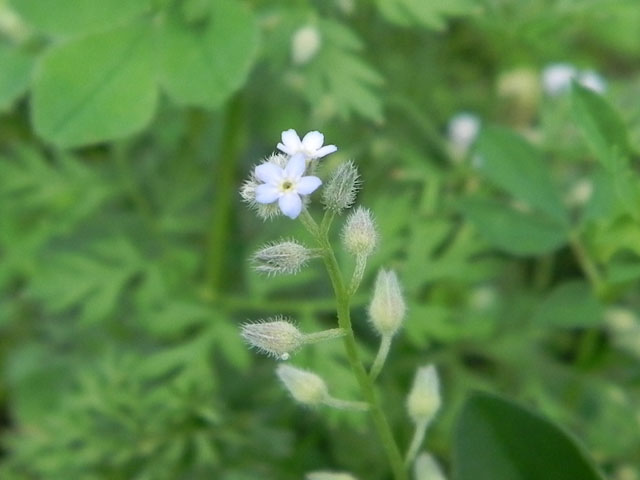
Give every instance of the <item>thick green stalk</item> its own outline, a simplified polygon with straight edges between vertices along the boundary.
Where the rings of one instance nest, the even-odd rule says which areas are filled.
[[[350,365],[359,385],[364,398],[370,406],[370,411],[377,431],[389,461],[395,480],[406,480],[407,477],[402,457],[385,415],[377,398],[373,383],[366,371],[359,356],[350,318],[350,296],[345,284],[332,248],[326,236],[320,240],[323,250],[323,258],[336,296],[338,320],[339,325],[346,333],[343,340]]]
[[[225,261],[228,257],[228,236],[230,228],[231,211],[234,192],[234,171],[237,160],[243,116],[241,98],[237,96],[228,103],[225,115],[225,123],[221,138],[223,139],[222,146],[218,152],[213,208],[209,232],[208,244],[207,278],[213,295],[217,297],[224,282]]]

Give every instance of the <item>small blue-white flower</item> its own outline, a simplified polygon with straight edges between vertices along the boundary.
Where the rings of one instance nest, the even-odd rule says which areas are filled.
[[[329,145],[323,146],[324,140],[324,135],[317,131],[308,132],[301,140],[295,129],[290,129],[282,132],[282,143],[277,143],[277,149],[289,155],[295,155],[299,153],[303,154],[307,160],[321,158],[338,150],[335,145]]]
[[[303,176],[306,168],[306,160],[303,154],[298,153],[292,156],[284,168],[270,162],[265,162],[255,168],[255,177],[263,183],[255,187],[255,202],[262,204],[270,204],[277,201],[279,207],[283,214],[293,219],[297,218],[301,212],[303,205],[301,195],[309,195],[323,183],[317,176]]]

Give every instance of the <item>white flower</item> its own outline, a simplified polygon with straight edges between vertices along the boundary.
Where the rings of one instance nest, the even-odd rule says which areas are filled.
[[[576,78],[578,73],[576,69],[573,65],[565,63],[554,63],[545,67],[542,73],[542,80],[544,91],[548,94],[554,96],[565,92],[569,89],[572,80]]]
[[[306,166],[305,155],[297,154],[291,157],[286,166],[282,168],[270,162],[263,163],[255,168],[255,177],[263,183],[255,187],[255,201],[262,204],[270,204],[278,201],[278,205],[283,214],[293,219],[297,218],[302,210],[302,200],[300,195],[308,195],[317,189],[322,183],[318,177],[312,176],[303,176]]]
[[[322,146],[324,142],[324,135],[317,131],[308,132],[301,140],[297,133],[293,128],[282,132],[282,143],[277,144],[278,150],[292,156],[302,152],[306,159],[312,159],[321,158],[338,150],[337,147],[333,145]]]

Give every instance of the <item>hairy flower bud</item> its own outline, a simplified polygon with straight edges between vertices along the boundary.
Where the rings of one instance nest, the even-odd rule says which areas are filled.
[[[268,355],[270,355],[282,360],[287,360],[291,353],[299,349],[304,343],[304,336],[295,325],[282,317],[277,317],[270,321],[254,323],[247,323],[241,326],[241,334],[245,341],[251,346]]]
[[[399,283],[395,272],[381,269],[378,274],[374,288],[374,292],[372,300],[369,306],[369,320],[377,332],[383,336],[393,336],[401,326],[406,312],[406,307]]]
[[[325,402],[329,397],[327,386],[322,378],[311,372],[293,367],[285,364],[280,364],[276,371],[279,378],[295,400],[303,404],[311,406],[316,406]]]
[[[294,240],[287,240],[266,245],[260,249],[253,255],[252,260],[255,270],[268,275],[287,274],[294,274],[299,272],[301,268],[305,266],[308,260],[315,256],[312,251]]]
[[[347,219],[342,232],[342,239],[345,247],[348,252],[356,256],[369,256],[374,251],[377,244],[378,236],[376,228],[371,213],[367,208],[359,207],[351,213]]]
[[[337,213],[352,206],[355,200],[360,184],[359,173],[353,162],[350,161],[340,164],[326,184],[323,191],[323,202],[327,209],[333,212]]]
[[[306,473],[305,480],[358,480],[354,476],[348,473],[342,472],[317,471],[315,472]]]
[[[417,458],[414,465],[414,476],[415,480],[447,480],[436,461],[429,453],[422,453]]]
[[[437,371],[433,365],[428,365],[417,370],[411,390],[407,398],[407,408],[410,418],[417,424],[427,424],[431,422],[441,405],[441,401],[439,381]]]

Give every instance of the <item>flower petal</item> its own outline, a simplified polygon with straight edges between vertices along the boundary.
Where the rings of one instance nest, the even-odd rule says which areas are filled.
[[[302,209],[302,203],[301,199],[299,195],[295,193],[287,193],[279,198],[279,206],[283,214],[293,219],[297,218],[300,213]]]
[[[311,193],[317,189],[322,183],[319,177],[313,176],[304,176],[297,182],[296,189],[299,194],[307,195]]]
[[[302,140],[302,144],[305,150],[310,152],[319,149],[323,145],[324,139],[324,135],[317,131],[311,131],[306,134]]]
[[[261,181],[270,184],[275,184],[282,178],[283,174],[283,169],[272,163],[268,162],[265,162],[255,168],[255,176]]]
[[[283,131],[281,135],[282,143],[287,147],[291,149],[298,150],[303,145],[295,129],[288,129],[290,130]]]
[[[315,156],[317,158],[321,158],[336,151],[337,151],[337,147],[334,145],[327,145],[317,150]]]
[[[272,203],[277,200],[280,194],[278,188],[272,185],[268,184],[262,184],[257,186],[255,190],[255,199],[257,203],[267,204]]]
[[[277,149],[288,155],[292,155],[296,153],[299,149],[293,149],[281,143],[278,143],[277,145]]]
[[[299,153],[292,156],[289,160],[284,170],[284,176],[290,179],[298,179],[304,174],[306,167],[306,160],[304,154]]]

